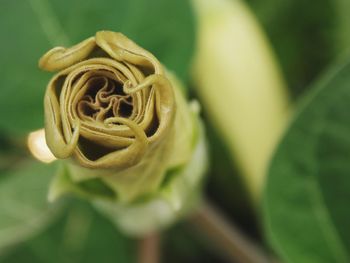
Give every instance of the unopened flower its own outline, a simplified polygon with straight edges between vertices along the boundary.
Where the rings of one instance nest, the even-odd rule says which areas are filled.
[[[44,100],[46,141],[53,154],[60,159],[68,159],[50,188],[50,198],[54,199],[66,192],[73,192],[90,199],[109,215],[128,232],[134,234],[142,234],[167,224],[189,208],[186,204],[198,186],[205,169],[206,156],[202,129],[198,117],[198,107],[187,104],[175,77],[165,69],[153,55],[137,45],[122,34],[108,31],[100,31],[95,35],[70,48],[56,47],[46,53],[39,61],[39,66],[46,71],[59,71],[48,84]],[[125,217],[135,220],[142,220],[136,216],[142,216],[146,222],[142,227],[136,222],[132,225]],[[163,208],[157,212],[149,210],[155,202],[162,202]],[[164,205],[168,212],[164,218]]]
[[[222,137],[240,169],[245,183],[255,204],[259,204],[267,167],[272,153],[282,131],[288,120],[289,105],[287,89],[267,40],[253,15],[242,0],[192,0],[197,19],[197,45],[195,51],[192,74],[194,86],[210,120]]]

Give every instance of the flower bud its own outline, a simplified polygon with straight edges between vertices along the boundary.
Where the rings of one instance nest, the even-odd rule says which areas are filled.
[[[187,201],[199,185],[206,166],[206,152],[203,132],[198,115],[198,108],[187,104],[178,82],[172,74],[166,71],[155,57],[120,33],[101,31],[95,35],[70,48],[56,47],[46,53],[39,61],[39,66],[46,71],[59,71],[48,84],[44,100],[46,141],[53,154],[60,159],[67,159],[52,184],[48,198],[53,200],[65,193],[72,192],[89,199],[108,215],[127,232],[134,235],[144,234],[170,223],[186,211],[191,203]],[[152,203],[161,202],[169,213],[165,218],[162,209],[154,210]],[[140,224],[142,219],[148,224]]]
[[[264,180],[265,172],[270,157],[281,131],[287,120],[288,102],[285,84],[281,76],[269,46],[257,23],[247,7],[240,0],[192,0],[197,17],[197,45],[193,65],[193,75],[194,85],[211,121],[219,131],[242,171],[248,189],[254,201],[258,202]]]

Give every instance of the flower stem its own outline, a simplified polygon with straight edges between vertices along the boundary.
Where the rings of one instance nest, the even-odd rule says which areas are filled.
[[[190,222],[208,238],[216,247],[222,251],[230,262],[249,263],[261,263],[274,262],[264,253],[254,243],[241,233],[237,227],[232,222],[228,223],[221,213],[206,200],[195,212],[195,214],[190,217]]]
[[[159,263],[160,261],[160,237],[159,233],[154,233],[147,236],[146,236],[139,241],[138,248],[138,263]]]

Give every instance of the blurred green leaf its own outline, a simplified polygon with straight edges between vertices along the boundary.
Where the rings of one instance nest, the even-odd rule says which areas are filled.
[[[338,29],[335,1],[331,0],[319,0],[316,7],[315,2],[300,0],[267,0],[263,1],[257,0],[246,0],[253,10],[262,24],[275,50],[290,88],[292,95],[297,96],[303,92],[320,72],[326,68],[329,64],[339,53],[337,39],[337,27]],[[345,11],[348,17],[349,10]]]
[[[109,220],[94,211],[88,203],[75,199],[69,199],[70,204],[62,216],[44,232],[23,243],[4,254],[0,257],[0,261],[6,263],[89,263],[101,262],[106,263],[110,262],[131,263],[136,262],[137,250],[136,240],[129,239],[121,234]],[[180,222],[168,230],[166,230],[162,236],[162,262],[175,263],[175,262],[188,263],[196,262],[207,263],[215,262],[220,263],[227,262],[220,258],[215,249],[211,248],[211,244],[201,235],[194,230],[192,225],[189,225],[184,222]]]
[[[16,140],[12,137],[7,134],[1,133],[1,130],[0,133],[0,177],[1,179],[1,174],[5,171],[14,167],[18,164],[17,163],[23,159],[28,157],[28,150],[26,146],[23,142],[23,140]]]
[[[109,221],[94,211],[87,203],[77,200],[70,200],[70,204],[64,215],[52,225],[44,232],[27,242],[22,244],[0,258],[1,262],[12,263],[30,262],[35,263],[78,263],[115,262],[128,263],[135,262],[136,254],[134,242],[121,235]]]
[[[350,218],[349,202],[350,198],[350,135],[350,113],[349,109],[350,93],[350,58],[347,63],[339,67],[331,69],[328,73],[314,88],[296,117],[278,149],[271,166],[265,191],[263,210],[267,235],[273,247],[282,257],[287,262],[309,263],[344,262],[350,262],[350,230],[349,226]]]
[[[338,39],[336,39],[336,47],[340,50],[344,50],[349,53],[350,49],[350,18],[349,14],[350,10],[350,1],[346,0],[335,0],[336,9],[336,13],[335,20],[336,20],[338,24],[337,31],[338,35]]]
[[[16,169],[7,171],[1,175],[0,186],[0,252],[4,248],[24,240],[38,232],[47,226],[60,210],[60,204],[48,204],[47,197],[48,185],[55,171],[55,166],[43,164],[36,162],[27,162],[18,164]]]
[[[159,60],[185,80],[192,52],[194,40],[194,28],[190,5],[187,0],[150,0],[146,1],[138,0],[107,0],[102,2],[97,0],[80,0],[76,1],[60,0],[39,0],[17,1],[6,0],[1,2],[0,17],[0,29],[2,33],[2,40],[0,46],[2,51],[2,57],[0,61],[0,72],[1,76],[0,87],[0,129],[15,134],[22,134],[43,126],[43,97],[46,85],[52,74],[40,72],[37,66],[37,62],[41,55],[49,49],[57,45],[70,46],[94,34],[99,30],[110,30],[122,32],[142,46],[155,54]]]
[[[206,126],[206,130],[210,152],[210,164],[206,186],[206,193],[210,199],[216,202],[229,218],[233,219],[241,227],[250,234],[257,235],[258,231],[255,220],[256,220],[251,200],[245,185],[235,163],[233,163],[230,153],[222,138],[211,124],[207,121]],[[203,109],[205,116],[206,110]]]

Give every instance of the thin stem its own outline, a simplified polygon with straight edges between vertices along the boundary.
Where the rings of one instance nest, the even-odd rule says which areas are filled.
[[[138,252],[138,263],[159,263],[160,261],[160,235],[157,233],[152,233],[154,234],[150,234],[139,241]]]
[[[207,202],[204,202],[190,219],[194,226],[198,228],[202,232],[213,242],[216,247],[222,251],[230,262],[249,263],[262,263],[273,262],[273,260],[269,258],[250,240],[240,232],[236,226],[232,222],[228,223],[226,219],[212,205]]]

